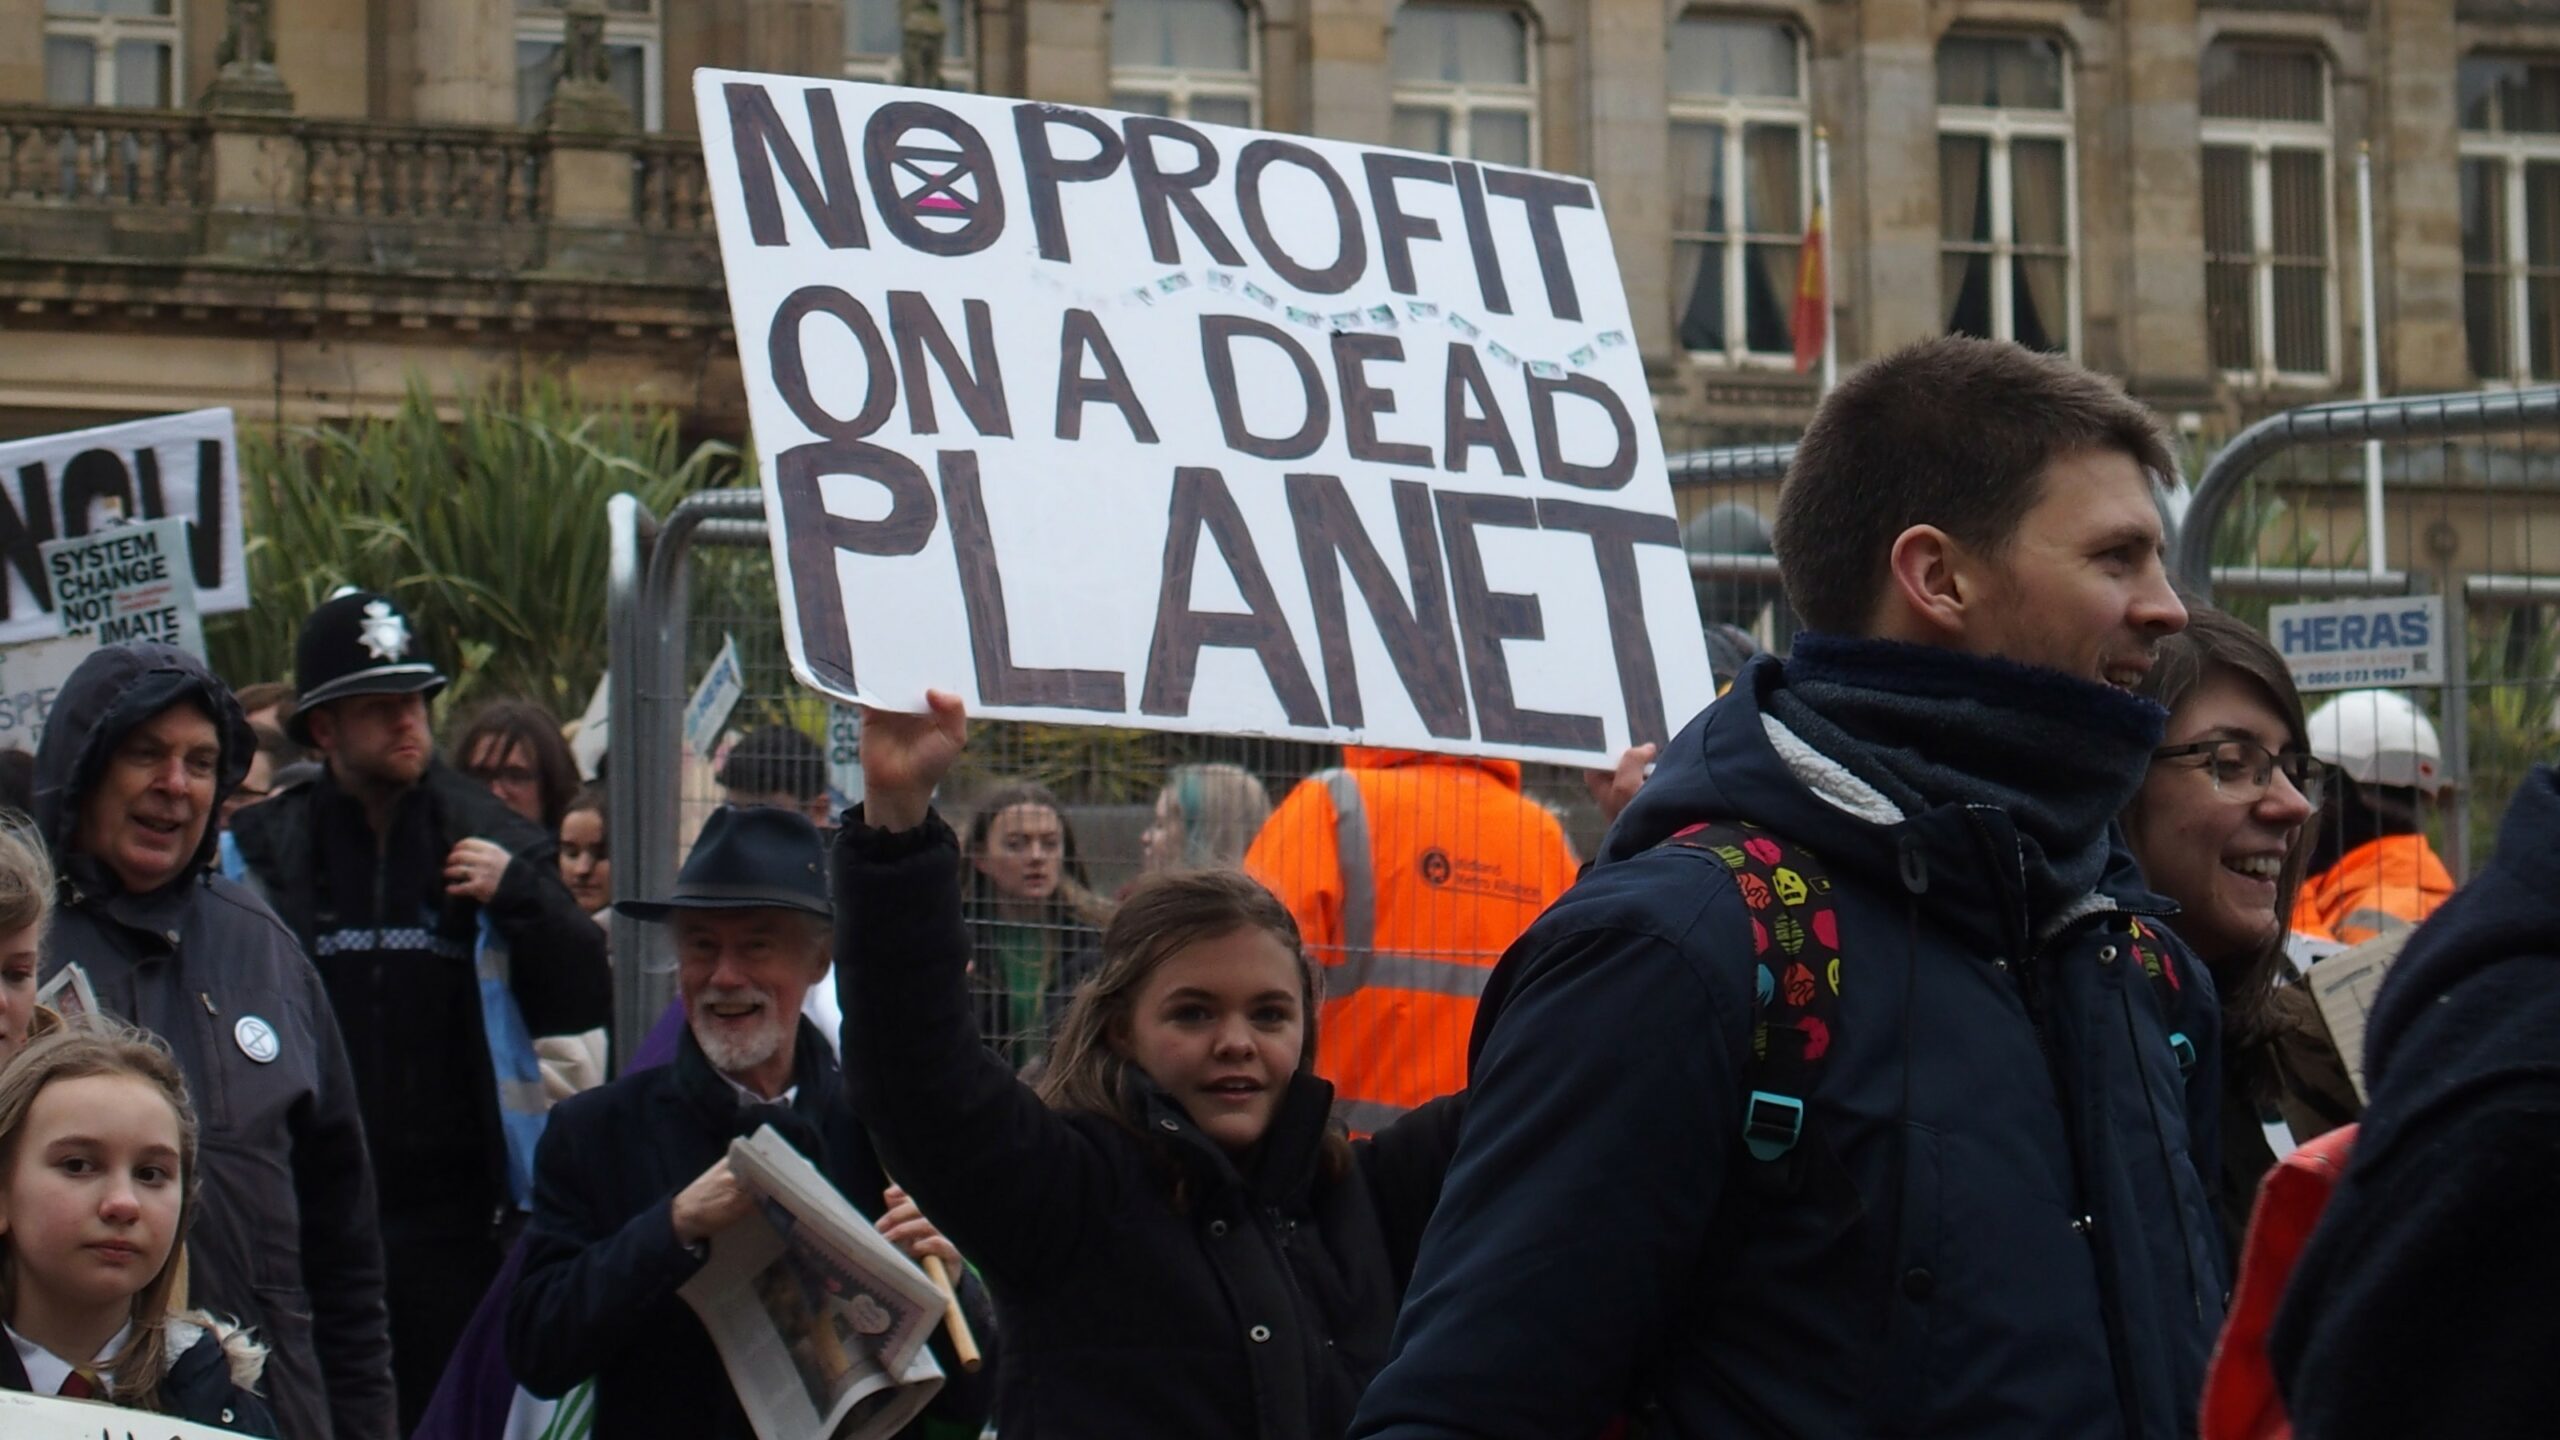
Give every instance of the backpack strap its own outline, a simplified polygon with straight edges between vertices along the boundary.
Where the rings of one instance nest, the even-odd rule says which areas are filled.
[[[2159,930],[2139,916],[2126,916],[2125,931],[2133,958],[2141,965],[2154,993],[2170,1048],[2176,1059],[2182,1081],[2191,1075],[2199,1061],[2197,1047],[2183,1031],[2176,1029],[2183,989],[2173,949]]]
[[[1754,1159],[1773,1164],[1786,1160],[1803,1136],[1807,1107],[1835,1041],[1842,968],[1836,911],[1830,903],[1831,881],[1812,853],[1757,827],[1736,822],[1714,821],[1690,825],[1659,843],[1705,851],[1727,867],[1750,916],[1754,970],[1752,1049],[1743,1130],[1746,1148]]]

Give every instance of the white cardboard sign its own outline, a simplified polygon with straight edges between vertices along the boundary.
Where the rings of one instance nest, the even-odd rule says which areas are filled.
[[[88,637],[100,644],[151,641],[173,645],[205,659],[204,641],[188,559],[189,522],[177,518],[101,528],[79,538],[51,541],[40,547],[62,635]]]
[[[729,717],[745,691],[742,668],[734,635],[727,637],[689,699],[683,714],[683,734],[694,755],[708,759],[712,755]]]
[[[2430,595],[2341,600],[2274,606],[2269,611],[2268,633],[2285,659],[2297,688],[2306,691],[2441,686],[2447,682],[2443,597]]]
[[[834,698],[917,712],[928,685],[958,690],[981,715],[1385,744],[1596,765],[1627,744],[1662,739],[1713,695],[1658,434],[1598,195],[1588,181],[1360,145],[993,97],[702,69],[696,95],[796,674]]]
[[[15,1440],[238,1440],[237,1432],[156,1414],[110,1406],[99,1402],[63,1399],[24,1393],[0,1392],[0,1434]]]
[[[98,648],[94,640],[83,637],[53,639],[0,647],[0,748],[36,752],[59,692],[77,666]]]
[[[193,524],[186,549],[199,612],[213,614],[248,608],[236,440],[231,410],[211,409],[0,444],[0,645],[62,634],[41,552],[45,542],[91,534],[119,518],[130,520],[182,519]]]

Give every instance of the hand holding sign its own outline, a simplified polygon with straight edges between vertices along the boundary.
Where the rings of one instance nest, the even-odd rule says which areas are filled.
[[[924,820],[934,791],[965,749],[967,726],[965,703],[956,695],[942,690],[927,690],[928,714],[912,715],[866,707],[862,711],[860,753],[865,789],[865,816],[872,827],[892,831],[912,829]]]

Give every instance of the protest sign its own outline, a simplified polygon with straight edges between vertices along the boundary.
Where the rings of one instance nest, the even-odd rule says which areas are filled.
[[[86,536],[117,520],[179,519],[192,523],[184,547],[200,614],[245,610],[250,602],[244,560],[236,443],[231,411],[211,409],[0,444],[0,645],[62,634],[41,547],[48,541]]]
[[[78,538],[50,541],[40,547],[62,633],[106,644],[151,641],[178,646],[201,659],[206,655],[196,597],[187,559],[188,521],[168,519],[108,527]]]
[[[1339,142],[1001,98],[702,69],[696,95],[796,674],[836,698],[916,711],[928,685],[957,689],[981,715],[1399,745],[1594,765],[1629,743],[1662,740],[1713,694],[1641,360],[1595,188],[1579,179]]]
[[[729,635],[688,701],[682,716],[683,735],[693,755],[710,758],[732,712],[744,693],[743,672],[735,638]]]
[[[239,1440],[238,1432],[151,1413],[110,1406],[96,1402],[0,1391],[0,1435],[12,1440]]]
[[[84,638],[57,639],[0,647],[0,749],[20,749],[33,753],[38,747],[58,693],[76,667],[97,648],[96,641]]]
[[[828,708],[827,749],[829,784],[836,798],[847,805],[861,803],[865,793],[860,757],[860,712],[856,706],[833,705]]]

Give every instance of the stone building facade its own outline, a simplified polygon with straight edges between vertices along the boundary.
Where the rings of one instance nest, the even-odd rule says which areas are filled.
[[[2066,349],[2198,428],[2360,388],[2357,154],[2372,151],[2382,387],[2399,394],[2560,377],[2560,0],[1208,0],[943,0],[947,84],[1410,146],[1589,174],[1599,185],[1672,447],[1791,431],[1815,398],[1788,330],[1820,134],[1830,153],[1833,318],[1843,363],[1955,327]],[[0,0],[0,435],[212,403],[289,421],[384,408],[413,380],[438,390],[560,366],[591,388],[678,406],[708,433],[742,430],[743,406],[703,201],[686,76],[699,65],[888,79],[901,35],[893,0]]]

